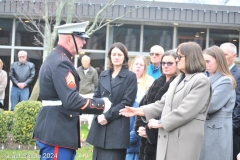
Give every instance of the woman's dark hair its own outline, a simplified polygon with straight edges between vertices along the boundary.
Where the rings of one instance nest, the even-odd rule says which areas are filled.
[[[128,68],[128,62],[129,58],[128,55],[128,51],[125,45],[120,42],[117,42],[113,44],[112,45],[109,50],[108,53],[109,63],[109,67],[107,68],[111,68],[109,69],[113,70],[113,64],[111,60],[111,53],[114,48],[117,48],[123,52],[124,56],[124,60],[122,66],[126,68]]]
[[[177,49],[177,54],[181,54],[185,56],[185,72],[189,74],[191,74],[201,72],[205,72],[206,68],[206,63],[203,56],[201,47],[195,42],[184,42],[179,45]]]
[[[171,56],[175,58],[176,60],[177,56],[177,55],[175,51],[173,50],[170,50],[166,51],[162,56],[161,61],[162,63],[163,58],[166,56]],[[163,74],[162,65],[160,68],[161,73]]]

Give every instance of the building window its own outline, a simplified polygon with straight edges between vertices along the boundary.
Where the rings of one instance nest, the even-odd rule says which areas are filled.
[[[209,40],[209,47],[215,45],[219,46],[223,43],[228,42],[230,42],[236,45],[237,49],[237,54],[239,50],[239,31],[237,30],[232,30],[216,29],[210,29]]]
[[[149,52],[151,47],[154,45],[159,45],[163,47],[165,51],[168,50],[172,49],[173,42],[172,37],[173,39],[173,29],[172,27],[158,26],[144,26],[143,50],[145,52]]]
[[[38,32],[32,30],[36,30],[34,26],[29,22],[28,21],[24,22],[26,25],[34,29],[31,30],[33,31],[31,31],[24,26],[20,21],[16,21],[16,31],[15,46],[35,46],[42,47],[42,45],[36,42],[35,38],[36,38],[41,42],[43,43],[43,39]],[[39,23],[41,22],[37,22],[35,23]],[[43,31],[42,32],[43,34]]]
[[[13,20],[11,19],[12,20],[6,19],[0,19],[0,45],[11,45],[11,40]]]
[[[124,44],[127,47],[128,51],[140,51],[140,30],[141,26],[139,25],[133,25],[125,24],[121,26],[111,26],[110,31],[111,29],[113,34],[110,34],[110,42],[116,43],[114,42],[120,42]],[[112,45],[111,43],[110,46]]]
[[[177,43],[178,45],[184,42],[194,41],[194,42],[198,43],[201,47],[203,49],[207,48],[206,47],[206,28],[188,28],[178,27],[177,30]]]
[[[106,42],[106,27],[101,28],[100,30],[98,30],[91,35],[90,34],[90,38],[88,39],[86,39],[86,43],[83,48],[84,49],[100,50],[105,50]]]

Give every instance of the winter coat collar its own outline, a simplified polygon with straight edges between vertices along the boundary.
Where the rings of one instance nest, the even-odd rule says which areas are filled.
[[[124,67],[122,67],[119,73],[115,78],[115,79],[112,84],[113,85],[109,85],[108,81],[109,82],[111,82],[112,73],[113,72],[109,69],[105,71],[101,74],[101,83],[104,88],[111,93],[111,88],[113,88],[122,83],[124,79],[125,76],[126,78],[128,71],[128,69]]]
[[[64,53],[73,64],[74,61],[74,57],[69,50],[64,47],[60,45],[58,45],[55,49],[59,51]]]
[[[211,84],[212,84],[219,79],[219,78],[223,76],[220,72],[217,72],[211,76],[210,79]]]
[[[179,91],[184,87],[185,83],[191,80],[193,76],[196,76],[194,75],[199,74],[199,72],[197,73],[191,74],[187,74],[183,80],[179,83],[180,79],[181,81],[182,76],[184,76],[184,74],[182,73],[177,76],[175,80],[175,83],[171,83],[176,86],[173,88],[176,88],[175,93]],[[203,72],[202,74],[204,74]]]

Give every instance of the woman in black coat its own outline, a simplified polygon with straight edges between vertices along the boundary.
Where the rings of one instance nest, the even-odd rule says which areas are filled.
[[[167,91],[170,84],[174,79],[176,77],[177,71],[176,57],[177,57],[176,53],[173,51],[168,51],[163,54],[161,61],[161,71],[162,75],[156,80],[154,82],[150,88],[148,92],[143,98],[141,101],[139,106],[149,104],[161,99],[161,98],[166,92]],[[146,123],[142,120],[140,116],[137,116],[135,123],[135,132],[139,134],[141,136],[141,140],[139,156],[139,160],[156,160],[156,156],[158,129],[149,129],[147,123]]]
[[[110,69],[102,72],[99,78],[98,84],[96,89],[94,93],[94,97],[100,97],[98,98],[106,97],[110,100],[112,104],[110,109],[107,112],[100,115],[95,115],[86,141],[94,146],[93,153],[93,160],[125,160],[126,150],[130,144],[129,140],[130,138],[129,131],[130,133],[130,123],[129,118],[124,117],[119,115],[119,110],[124,108],[126,106],[132,106],[135,100],[136,95],[137,91],[137,82],[136,75],[132,72],[128,70],[128,52],[126,48],[123,44],[118,42],[113,44],[108,52],[108,57],[110,61]]]

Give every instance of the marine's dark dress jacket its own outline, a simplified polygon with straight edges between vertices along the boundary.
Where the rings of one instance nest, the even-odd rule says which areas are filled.
[[[102,72],[99,78],[98,84],[94,94],[94,96],[99,98],[104,97],[108,97],[112,104],[111,108],[104,114],[107,121],[108,121],[107,125],[100,125],[97,120],[97,115],[94,116],[89,133],[87,138],[87,142],[97,147],[100,147],[106,149],[127,149],[130,145],[130,134],[129,136],[130,128],[130,119],[126,117],[119,115],[119,110],[124,108],[126,106],[132,106],[135,100],[137,91],[137,82],[136,75],[130,71],[126,68],[122,68],[118,75],[115,78],[113,82],[111,82],[111,71],[107,70]]]
[[[45,60],[40,69],[39,78],[40,96],[42,100],[52,100],[50,101],[60,100],[62,103],[62,105],[56,106],[43,106],[39,112],[38,116],[34,130],[33,137],[43,143],[50,145],[63,147],[72,149],[76,149],[80,147],[79,119],[79,113],[98,114],[102,114],[104,107],[104,102],[101,98],[90,99],[86,99],[80,96],[78,92],[79,90],[79,77],[76,71],[72,62],[73,59],[71,54],[68,51],[68,50],[61,46],[57,46],[48,56]]]

